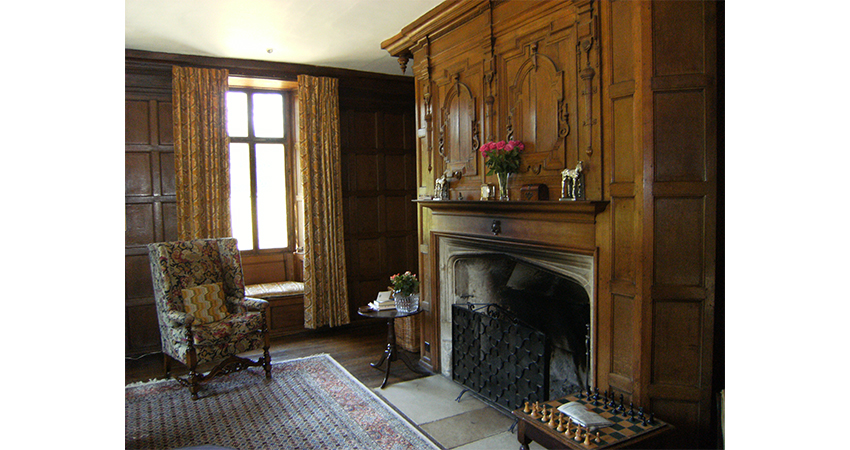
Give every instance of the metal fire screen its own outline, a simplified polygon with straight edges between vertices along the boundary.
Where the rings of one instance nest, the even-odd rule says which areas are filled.
[[[452,305],[452,379],[495,404],[510,410],[518,408],[526,401],[547,401],[549,392],[549,348],[545,334],[520,321],[507,310],[496,304],[478,304],[469,303]]]

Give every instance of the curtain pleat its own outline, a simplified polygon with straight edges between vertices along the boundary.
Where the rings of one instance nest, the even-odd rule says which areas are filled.
[[[227,237],[231,236],[230,204],[229,141],[227,134],[225,100],[228,87],[228,69],[208,69],[173,66],[173,99],[174,156],[178,234],[178,240]]]
[[[350,323],[345,260],[341,176],[341,159],[339,125],[338,84],[337,79],[298,75],[298,89],[300,106],[299,119],[299,140],[305,216],[304,256],[305,312],[305,327],[311,329],[327,325],[331,327]]]

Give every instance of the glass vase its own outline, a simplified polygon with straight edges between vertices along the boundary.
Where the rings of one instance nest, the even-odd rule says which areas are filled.
[[[510,177],[514,174],[510,173],[496,173],[498,181],[499,187],[499,200],[504,201],[509,201],[509,183]]]
[[[411,313],[417,311],[419,307],[419,293],[413,293],[409,295],[405,295],[400,291],[393,291],[393,297],[397,311],[403,313]]]

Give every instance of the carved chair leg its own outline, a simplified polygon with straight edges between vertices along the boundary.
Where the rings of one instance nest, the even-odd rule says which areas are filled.
[[[271,366],[270,362],[271,360],[269,351],[269,347],[267,344],[264,348],[263,359],[263,366],[267,380],[271,378]]]
[[[199,398],[198,394],[200,387],[199,379],[199,375],[194,368],[191,368],[188,378],[189,384],[189,389],[191,394],[192,400],[198,400]]]
[[[169,377],[170,379],[171,359],[167,354],[163,353],[164,376],[167,380]]]

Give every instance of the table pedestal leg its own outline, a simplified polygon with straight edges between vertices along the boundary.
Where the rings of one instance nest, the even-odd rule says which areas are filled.
[[[398,351],[396,344],[396,336],[394,326],[394,319],[388,319],[388,325],[387,348],[378,361],[370,364],[373,368],[379,369],[379,366],[386,361],[385,377],[380,387],[384,389],[387,383],[390,371],[391,363],[400,359],[410,370],[420,374],[426,374],[429,373],[419,368],[416,362],[412,361],[409,355],[402,352]]]
[[[386,369],[384,378],[380,387],[382,390],[386,386],[388,379],[392,362],[397,359],[396,338],[394,327],[394,319],[388,319],[388,333],[387,342],[388,340],[387,348],[378,362],[369,364],[376,369],[386,360]]]

